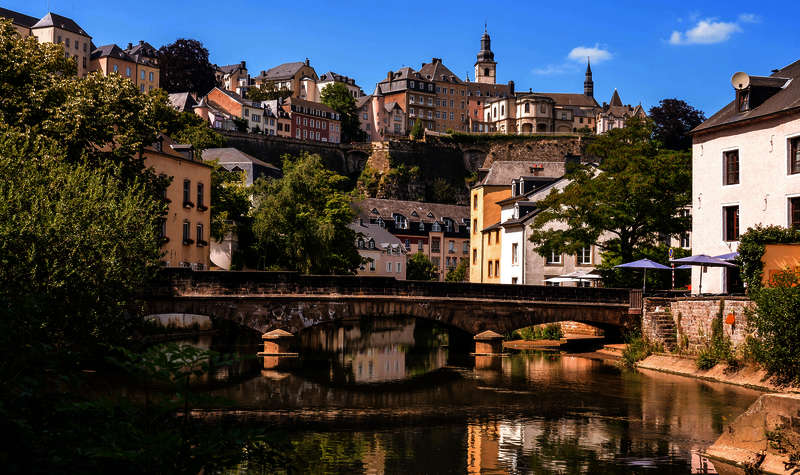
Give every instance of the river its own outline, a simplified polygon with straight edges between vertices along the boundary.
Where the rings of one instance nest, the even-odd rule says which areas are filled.
[[[758,398],[759,391],[653,372],[624,370],[596,354],[563,354],[548,352],[524,352],[502,357],[471,357],[464,337],[423,320],[397,320],[356,321],[309,329],[298,335],[299,358],[246,359],[233,368],[222,368],[213,373],[214,394],[233,402],[245,420],[272,430],[290,473],[715,473],[713,464],[698,455],[698,451],[711,444],[728,424]],[[226,353],[252,355],[260,349],[258,339],[207,336],[192,340],[195,345]],[[230,473],[265,472],[255,461],[231,469]]]

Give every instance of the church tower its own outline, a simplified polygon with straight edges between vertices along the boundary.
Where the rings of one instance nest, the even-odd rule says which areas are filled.
[[[494,60],[494,53],[491,51],[490,38],[485,26],[484,32],[481,38],[481,49],[477,56],[477,60],[475,64],[475,81],[479,83],[492,84],[496,83],[496,63]]]
[[[584,89],[584,95],[589,97],[593,97],[593,85],[594,87],[592,76],[592,71],[591,71],[589,58],[587,56],[587,69],[585,74]]]

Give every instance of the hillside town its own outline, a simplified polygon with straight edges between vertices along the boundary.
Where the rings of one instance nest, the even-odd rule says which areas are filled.
[[[542,433],[592,432],[560,443],[558,451],[582,450],[618,436],[606,426],[553,427],[548,417],[566,420],[586,407],[585,394],[602,393],[595,412],[612,418],[614,406],[640,399],[614,417],[635,420],[641,443],[655,470],[690,469],[691,473],[726,473],[725,467],[753,467],[770,474],[797,469],[797,426],[783,422],[800,407],[800,58],[770,71],[730,71],[729,103],[708,114],[669,94],[647,110],[645,99],[595,87],[590,54],[580,59],[580,72],[569,69],[555,93],[527,86],[528,78],[510,78],[503,65],[519,59],[494,49],[487,24],[476,32],[469,58],[426,58],[409,53],[374,84],[359,83],[354,72],[320,66],[324,61],[310,57],[288,57],[278,65],[236,55],[237,64],[214,65],[199,40],[184,38],[156,47],[145,37],[98,45],[82,18],[0,8],[0,313],[8,317],[8,414],[16,431],[39,434],[19,443],[20,453],[40,454],[52,473],[68,459],[30,410],[47,411],[46,393],[63,405],[49,413],[55,436],[96,446],[82,456],[91,470],[131,463],[141,471],[163,471],[130,448],[106,452],[105,442],[77,427],[68,412],[87,410],[88,426],[126,440],[120,446],[141,447],[144,434],[118,434],[117,418],[176,434],[177,471],[247,470],[249,462],[266,474],[311,471],[303,454],[345,427],[357,427],[359,453],[310,456],[332,473],[384,473],[394,456],[418,464],[395,440],[366,428],[402,421],[415,430],[441,414],[442,440],[459,440],[456,448],[465,472],[551,473],[535,464],[543,456],[550,469],[574,461],[570,455],[543,455]],[[121,373],[131,387],[93,379],[89,386],[133,402],[120,416],[118,403],[99,405],[81,390],[86,375]],[[605,449],[602,463],[586,462],[575,473],[599,473],[618,468],[621,453]],[[291,428],[288,440],[265,437],[248,424]],[[697,395],[691,377],[727,388]],[[664,396],[692,417],[672,421]],[[47,367],[41,380],[20,382],[16,377]],[[190,393],[233,400],[231,409]],[[438,443],[416,435],[420,454]],[[503,406],[513,422],[484,414]],[[704,77],[709,89],[728,77]],[[448,471],[443,461],[431,462],[433,472]],[[570,398],[571,407],[563,414],[558,398]],[[238,357],[258,353],[254,364]]]

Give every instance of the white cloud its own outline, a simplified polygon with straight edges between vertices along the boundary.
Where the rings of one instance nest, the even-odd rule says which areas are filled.
[[[694,27],[684,32],[675,30],[671,34],[668,42],[673,45],[710,44],[720,43],[728,40],[734,33],[743,32],[740,24],[747,23],[756,23],[760,22],[760,17],[754,14],[747,13],[739,14],[737,22],[730,22],[720,21],[715,18],[708,18],[698,21]]]
[[[568,55],[568,59],[575,61],[583,62],[588,57],[590,57],[591,61],[595,63],[599,63],[611,59],[613,56],[611,52],[597,44],[593,47],[579,46],[572,49]]]
[[[755,14],[749,13],[741,13],[738,18],[739,22],[744,23],[760,23],[761,21],[761,17]]]

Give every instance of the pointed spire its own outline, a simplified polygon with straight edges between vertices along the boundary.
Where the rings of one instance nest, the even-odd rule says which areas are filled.
[[[593,85],[594,87],[592,76],[592,72],[590,66],[590,59],[587,55],[587,69],[585,74],[584,89],[584,95],[589,97],[593,97]]]
[[[610,104],[612,106],[621,106],[623,105],[620,97],[616,88],[615,89],[611,99]]]
[[[593,74],[592,73],[590,65],[590,58],[591,57],[587,56],[587,65],[586,76],[589,77]]]

